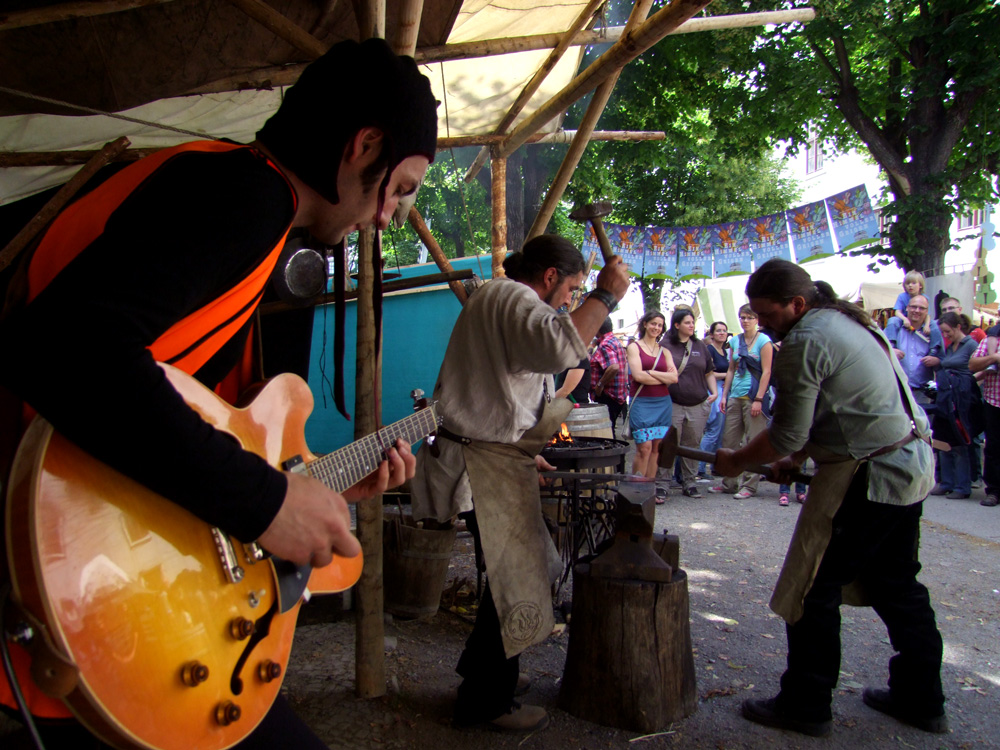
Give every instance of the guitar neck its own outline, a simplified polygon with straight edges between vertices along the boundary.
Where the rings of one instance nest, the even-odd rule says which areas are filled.
[[[438,421],[433,407],[427,407],[399,421],[384,427],[374,433],[309,463],[308,467],[310,475],[319,480],[335,491],[342,492],[371,474],[386,457],[386,451],[398,438],[412,444],[426,436],[436,429]]]

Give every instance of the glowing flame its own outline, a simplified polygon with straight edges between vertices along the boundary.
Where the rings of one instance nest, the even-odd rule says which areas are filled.
[[[562,423],[559,432],[555,434],[549,442],[549,445],[553,445],[561,443],[571,443],[575,442],[572,437],[566,423]]]

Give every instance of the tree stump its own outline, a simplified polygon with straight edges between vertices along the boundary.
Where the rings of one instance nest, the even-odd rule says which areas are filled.
[[[591,577],[589,565],[581,564],[574,569],[573,611],[568,650],[560,697],[560,705],[572,715],[607,726],[639,732],[654,732],[664,729],[672,722],[691,715],[696,709],[696,685],[690,633],[687,579],[685,571],[675,569],[671,583]]]

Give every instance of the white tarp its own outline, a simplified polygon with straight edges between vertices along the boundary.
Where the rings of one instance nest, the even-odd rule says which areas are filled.
[[[439,100],[439,134],[452,136],[490,133],[550,51],[541,50],[421,66]],[[163,147],[190,140],[189,136],[100,116],[64,117],[48,115],[30,115],[0,118],[0,150],[19,152],[96,149],[124,134],[129,137],[134,147]],[[280,103],[281,90],[195,96],[160,100],[122,113],[143,120],[177,126],[218,138],[225,137],[242,142],[251,141],[255,132]],[[540,5],[534,0],[466,0],[447,41],[452,43],[564,31],[586,6],[585,0],[564,0]],[[0,205],[67,181],[79,167],[39,167],[0,169]],[[576,74],[584,47],[570,47],[519,117],[523,119],[563,88]],[[558,117],[543,129],[546,133],[559,127]],[[442,88],[442,68],[446,85]]]

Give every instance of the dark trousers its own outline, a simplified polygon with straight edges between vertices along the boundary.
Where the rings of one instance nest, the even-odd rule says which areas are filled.
[[[249,736],[233,747],[233,750],[273,750],[277,748],[295,748],[299,750],[328,750],[327,745],[320,741],[298,716],[292,710],[283,696],[279,694],[271,709]],[[104,743],[92,735],[75,719],[55,720],[36,719],[37,728],[47,750],[114,750],[111,746]],[[17,712],[7,711],[12,716],[19,718]],[[155,706],[149,709],[155,711]]]
[[[833,534],[812,586],[805,598],[803,618],[787,627],[788,651],[787,669],[782,677],[778,705],[781,710],[807,721],[830,720],[832,693],[838,679],[841,658],[840,629],[841,587],[859,578],[871,605],[887,627],[892,646],[897,653],[889,661],[889,686],[893,699],[911,708],[917,715],[940,716],[945,708],[940,676],[942,643],[926,588],[915,579],[921,567],[917,559],[922,502],[906,507],[871,502],[867,498],[867,471],[858,471],[833,522]]]
[[[984,459],[983,464],[983,476],[987,494],[1000,496],[1000,408],[983,401],[986,419]]]
[[[603,392],[600,396],[595,396],[595,402],[608,405],[610,419],[612,424],[613,437],[617,437],[616,429],[619,418],[626,407],[626,403],[622,403],[617,401]]]
[[[510,711],[514,705],[514,694],[519,672],[519,655],[507,659],[503,645],[500,622],[487,578],[481,597],[473,630],[468,639],[455,671],[464,678],[459,687],[454,716],[457,724],[470,725],[492,720]],[[481,540],[474,512],[462,514],[474,539],[477,561],[483,560]]]

